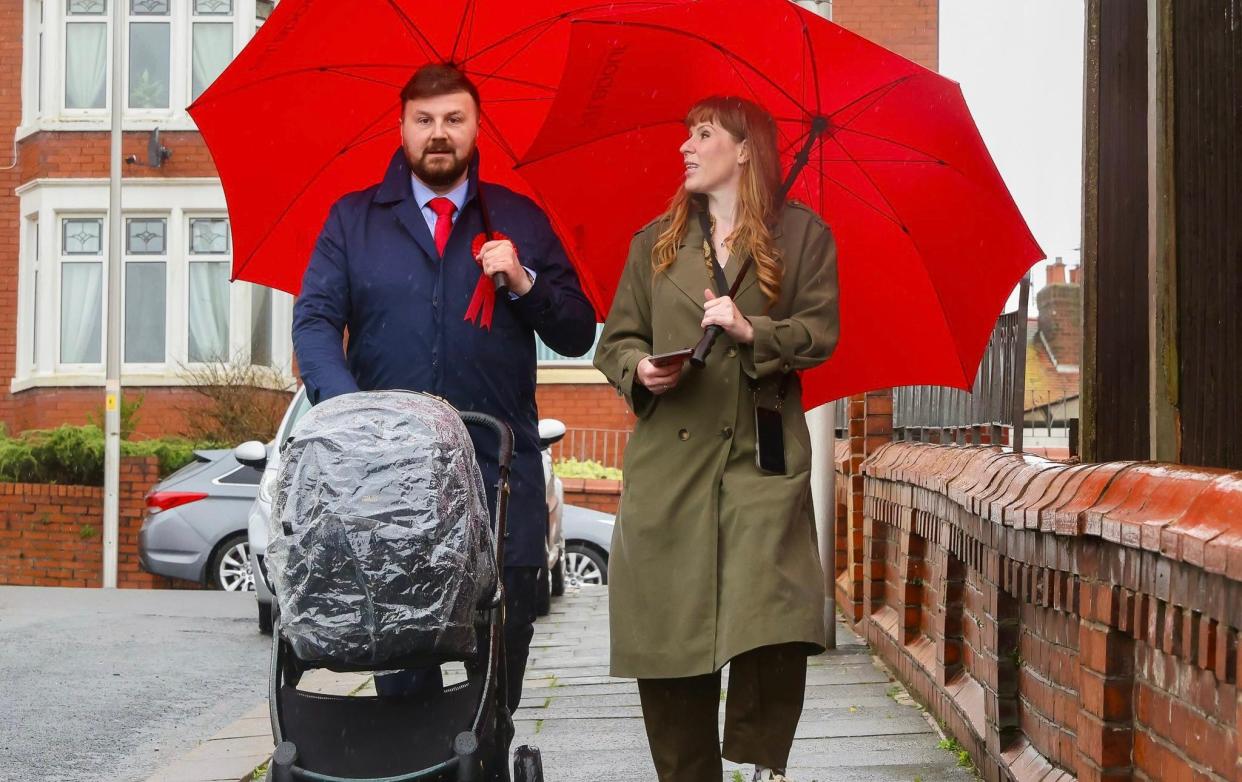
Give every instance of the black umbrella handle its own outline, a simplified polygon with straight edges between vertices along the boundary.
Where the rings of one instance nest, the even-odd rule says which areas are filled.
[[[483,225],[485,240],[492,241],[494,233],[492,227],[489,211],[484,199],[482,183],[479,182],[476,195],[479,205]],[[504,274],[499,272],[492,275],[492,279],[497,297],[505,296],[508,291],[508,282]]]
[[[717,325],[710,325],[704,331],[703,335],[694,349],[690,359],[690,364],[696,368],[703,368],[706,364],[706,360],[712,349],[716,340],[723,332],[723,328]]]

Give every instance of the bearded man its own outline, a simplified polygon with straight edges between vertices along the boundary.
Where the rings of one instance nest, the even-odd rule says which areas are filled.
[[[538,432],[535,335],[556,352],[569,356],[584,355],[595,341],[595,315],[562,246],[541,209],[529,199],[499,185],[479,181],[476,145],[480,121],[480,94],[468,77],[450,65],[433,64],[420,68],[401,91],[401,148],[394,153],[381,183],[341,198],[332,206],[306,271],[294,310],[293,340],[300,373],[312,405],[348,392],[398,389],[432,393],[462,410],[491,414],[510,424],[515,435],[504,566],[509,711],[517,709],[533,628],[540,567],[546,567],[547,510]],[[398,696],[443,686],[438,668],[377,677],[380,695]],[[497,446],[490,434],[471,430],[492,508],[498,475]],[[504,286],[498,293],[492,283],[498,274]]]

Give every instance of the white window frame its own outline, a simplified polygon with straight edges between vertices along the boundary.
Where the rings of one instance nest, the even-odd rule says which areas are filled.
[[[40,179],[19,186],[20,214],[27,222],[37,220],[44,258],[40,261],[38,291],[34,290],[36,236],[28,229],[20,233],[18,286],[18,356],[9,388],[12,393],[34,387],[103,386],[105,368],[101,365],[59,365],[60,306],[59,239],[48,232],[60,229],[59,217],[76,215],[103,216],[107,243],[108,180],[101,179]],[[187,386],[185,370],[195,367],[187,362],[188,334],[188,229],[190,217],[227,217],[223,192],[217,178],[171,178],[127,181],[122,193],[123,217],[168,216],[165,352],[168,359],[164,365],[122,364],[122,383],[129,386]],[[286,383],[293,383],[291,336],[293,296],[274,290],[272,298],[272,363]],[[229,285],[229,347],[231,355],[249,359],[252,284],[239,282]],[[36,332],[40,343],[36,352],[30,341]],[[108,262],[105,248],[104,274]],[[103,317],[107,316],[105,299]]]
[[[141,211],[143,212],[124,212],[122,223],[123,229],[121,291],[121,335],[120,346],[123,371],[149,374],[162,372],[168,361],[170,351],[169,347],[168,318],[170,294],[173,289],[170,283],[175,256],[173,244],[175,229],[170,212]],[[145,263],[163,263],[165,267],[165,307],[164,362],[126,362],[125,351],[125,334],[128,327],[125,316],[127,299],[127,274],[131,265]],[[160,219],[165,221],[165,252],[159,255],[131,254],[128,244],[129,229],[127,222],[132,219]]]
[[[55,279],[55,289],[47,293],[55,299],[54,320],[47,329],[41,329],[41,333],[54,335],[48,348],[56,355],[53,365],[59,374],[77,374],[103,370],[106,348],[103,324],[106,320],[106,305],[107,257],[109,238],[109,226],[106,214],[95,210],[67,209],[56,213],[51,224],[55,229],[53,263],[49,264],[50,276]],[[101,320],[99,344],[99,362],[80,363],[63,361],[62,334],[63,267],[71,263],[98,263],[101,281],[100,294],[100,312]],[[92,219],[101,221],[101,245],[99,255],[77,256],[68,254],[64,242],[66,221],[75,219]]]
[[[129,0],[108,0],[108,13],[97,19],[106,25],[109,73],[105,75],[105,107],[101,109],[65,109],[66,28],[70,22],[66,0],[43,0],[43,48],[41,58],[38,43],[39,25],[34,17],[38,6],[37,0],[26,0],[22,6],[25,12],[23,48],[24,77],[23,82],[22,124],[17,130],[18,140],[40,131],[77,130],[89,131],[107,130],[111,127],[112,85],[111,75],[114,3],[123,3],[125,22],[123,36],[126,52],[122,59],[122,124],[124,130],[140,131],[153,129],[194,131],[196,127],[186,110],[192,95],[193,24],[195,20],[232,23],[233,58],[254,35],[257,25],[257,0],[234,0],[232,15],[195,16],[192,0],[170,0],[170,105],[168,109],[128,109],[130,20],[152,19],[144,16],[131,16]],[[37,80],[42,73],[42,90]]]
[[[232,247],[231,222],[228,229],[228,250],[223,254],[192,254],[190,248],[191,239],[190,222],[194,219],[227,219],[227,212],[198,210],[185,212],[181,220],[181,227],[183,232],[181,248],[184,253],[184,283],[176,290],[182,304],[184,327],[179,337],[181,341],[178,353],[187,368],[201,368],[212,362],[189,362],[190,268],[192,264],[205,263],[226,263],[231,270],[232,260]],[[226,350],[228,359],[237,358],[249,362],[249,352],[250,286],[231,284],[230,288],[229,305],[226,327]],[[244,334],[245,340],[238,339]]]

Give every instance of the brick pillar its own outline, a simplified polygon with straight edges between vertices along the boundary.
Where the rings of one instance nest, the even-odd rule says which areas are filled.
[[[985,569],[984,584],[987,601],[982,630],[983,648],[979,655],[985,659],[982,666],[985,694],[986,743],[991,757],[999,757],[1021,733],[1018,702],[1019,686],[1018,652],[1020,633],[1020,605],[1017,599],[1000,585],[1000,555],[993,551],[984,555],[991,561]]]
[[[922,633],[921,622],[928,571],[925,559],[927,551],[926,540],[912,530],[902,532],[902,554],[900,563],[903,576],[902,587],[902,643],[907,644],[917,639]]]
[[[963,666],[963,629],[962,625],[964,609],[965,571],[964,563],[952,554],[946,546],[940,545],[933,549],[933,583],[940,585],[940,593],[937,598],[940,609],[934,618],[934,628],[937,656],[936,683],[942,687],[959,674]],[[941,540],[947,540],[950,533],[950,523],[941,522]]]
[[[893,402],[891,389],[851,396],[848,401],[848,430],[850,453],[850,465],[846,543],[846,570],[843,583],[838,587],[838,603],[842,612],[856,624],[864,617],[864,581],[874,578],[883,579],[884,558],[868,557],[866,541],[869,531],[866,525],[864,502],[864,481],[861,465],[865,459],[883,445],[892,441],[893,427]]]
[[[1132,756],[1134,741],[1132,698],[1134,689],[1134,640],[1126,634],[1092,618],[1084,617],[1079,624],[1080,704],[1077,727],[1078,747],[1077,779],[1083,782],[1120,782],[1131,780],[1133,773]],[[1100,595],[1114,591],[1114,587],[1096,583],[1096,616],[1109,609],[1099,607]]]

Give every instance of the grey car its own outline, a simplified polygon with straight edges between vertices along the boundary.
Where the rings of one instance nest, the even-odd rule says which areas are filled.
[[[548,565],[541,574],[540,615],[548,613],[551,596],[561,594],[567,584],[606,583],[607,560],[613,521],[611,516],[588,509],[564,505],[562,482],[552,472],[550,445],[565,436],[565,425],[553,419],[544,419],[539,422],[540,435],[544,448],[543,456],[549,514]],[[279,457],[274,445],[251,441],[235,448],[236,457],[242,462],[263,470],[255,500],[249,512],[248,526],[251,567],[258,576],[254,582],[260,631],[271,632],[271,608],[273,597],[266,575],[265,555],[273,490],[279,469]],[[290,435],[295,424],[311,406],[302,388],[295,395],[277,431],[276,442],[284,442]],[[577,569],[570,574],[571,565]]]
[[[244,521],[255,496],[262,475],[261,471],[238,462],[232,450],[196,450],[194,461],[155,485],[146,496],[147,511],[139,535],[139,562],[144,570],[159,575],[199,582],[214,588],[230,591],[253,590],[253,574]]]

